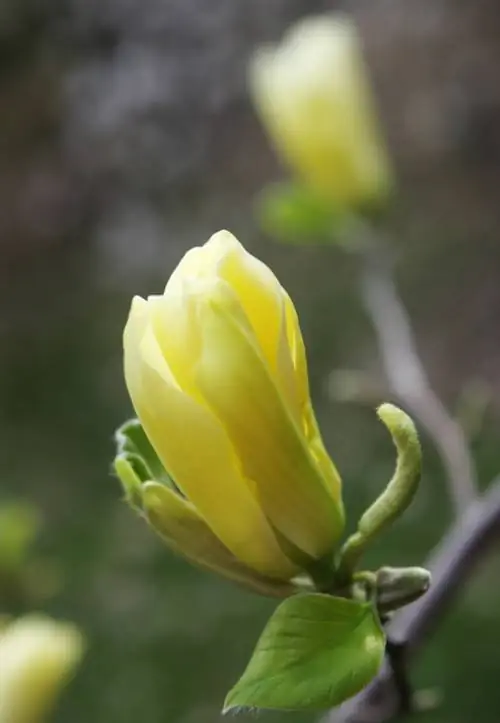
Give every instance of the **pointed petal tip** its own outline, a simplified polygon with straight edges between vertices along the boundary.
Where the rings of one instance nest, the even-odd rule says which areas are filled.
[[[131,302],[129,314],[129,318],[132,316],[142,316],[146,313],[146,309],[148,301],[144,298],[138,295],[134,295]]]
[[[205,246],[209,248],[214,247],[227,252],[234,249],[243,249],[242,245],[235,235],[230,231],[226,229],[221,229],[213,234],[206,243]]]

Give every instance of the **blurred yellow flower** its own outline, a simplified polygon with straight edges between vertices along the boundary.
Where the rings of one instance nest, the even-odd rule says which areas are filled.
[[[63,687],[79,662],[83,652],[83,637],[74,625],[55,621],[42,615],[31,614],[16,620],[0,630],[0,723],[42,723],[51,709]]]
[[[300,178],[320,195],[341,207],[350,210],[385,200],[393,183],[392,171],[380,130],[356,27],[347,16],[330,14],[306,18],[292,27],[279,47],[263,47],[256,52],[250,64],[249,81],[255,107],[277,150]]]
[[[176,488],[150,481],[142,486],[142,503],[151,522],[168,541],[191,559],[236,578],[252,571],[266,579],[287,581],[312,562],[331,553],[342,532],[344,519],[339,476],[323,445],[311,405],[304,346],[294,305],[271,271],[245,250],[232,234],[220,230],[203,246],[189,250],[171,277],[163,295],[134,299],[124,334],[124,360],[126,383],[141,424],[155,451],[174,482]],[[116,470],[125,483],[133,473],[124,460],[117,458]]]

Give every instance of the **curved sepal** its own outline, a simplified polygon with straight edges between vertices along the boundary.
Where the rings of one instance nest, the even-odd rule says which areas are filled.
[[[260,594],[282,598],[309,587],[310,581],[306,579],[298,579],[290,582],[271,578],[259,574],[235,558],[212,531],[193,505],[182,496],[164,468],[137,419],[132,419],[123,424],[116,432],[117,454],[114,463],[114,469],[122,484],[126,500],[135,511],[144,516],[151,526],[171,549],[199,567],[215,572]]]
[[[236,559],[209,528],[194,506],[171,489],[154,482],[148,482],[142,485],[142,501],[144,513],[151,526],[173,550],[186,558],[197,566],[213,571],[261,594],[277,597],[285,597],[296,592],[297,588],[291,583],[264,577],[255,572]]]
[[[142,481],[153,480],[164,483],[170,487],[175,488],[175,484],[168,474],[145,433],[140,422],[136,417],[127,421],[119,427],[115,433],[115,440],[117,447],[117,456],[124,455],[130,460],[140,461],[140,469],[137,470]],[[134,468],[137,466],[133,464]]]

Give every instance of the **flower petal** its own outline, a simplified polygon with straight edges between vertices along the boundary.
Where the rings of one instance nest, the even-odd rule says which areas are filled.
[[[32,613],[12,621],[0,634],[0,722],[5,723],[21,723],[46,720],[55,702],[74,672],[85,651],[85,642],[79,629],[74,624],[59,622],[41,614]]]
[[[244,249],[234,236],[228,232],[220,232],[212,237],[207,245],[220,246],[226,253],[221,253],[217,271],[219,277],[227,281],[240,302],[253,330],[265,360],[291,412],[298,420],[300,413],[297,394],[293,377],[293,368],[286,331],[285,293],[277,278],[267,266]]]
[[[177,385],[163,357],[150,328],[147,310],[142,302],[134,302],[124,335],[125,375],[128,389],[136,411],[147,435],[165,467],[177,485],[196,507],[213,531],[235,556],[251,567],[268,576],[287,579],[295,573],[296,569],[282,551],[271,528],[254,495],[239,472],[235,456],[227,435],[213,414],[183,392]]]
[[[333,462],[325,449],[310,398],[306,352],[296,310],[288,294],[285,299],[286,317],[288,341],[290,346],[302,422],[302,428],[308,441],[310,450],[322,472],[324,478],[335,498],[340,501],[341,497],[341,481],[340,476]]]
[[[217,268],[217,275],[228,282],[242,306],[253,329],[264,356],[272,371],[276,372],[279,339],[282,325],[282,311],[283,305],[281,287],[275,276],[267,266],[247,252],[234,236],[228,232],[219,232],[210,239],[207,246],[221,249],[220,259]]]
[[[197,374],[198,382],[204,396],[224,426],[233,444],[246,476],[255,482],[263,508],[277,529],[297,547],[314,557],[319,557],[331,550],[343,528],[343,508],[323,480],[315,459],[309,452],[305,438],[288,411],[262,357],[245,330],[226,309],[231,305],[219,297],[203,304],[201,312],[201,326],[203,337],[203,346]],[[221,285],[218,290],[220,296],[225,290]]]
[[[285,292],[284,302],[285,306],[286,326],[287,337],[290,350],[292,363],[296,379],[297,391],[301,408],[309,401],[310,397],[307,361],[305,347],[296,310],[291,298]]]
[[[191,395],[196,396],[196,390],[193,386],[194,363],[201,352],[201,340],[197,318],[197,308],[193,303],[192,296],[186,288],[190,282],[180,281],[162,296],[148,296],[149,317],[151,325],[151,331],[164,362],[175,379],[178,386]]]
[[[170,489],[156,482],[147,482],[142,487],[142,500],[147,519],[155,530],[173,550],[197,565],[218,573],[259,593],[277,597],[284,597],[294,592],[294,586],[287,582],[262,576],[239,561],[222,543],[211,530],[193,505]]]
[[[154,316],[155,333],[167,344],[168,340],[175,339],[177,344],[185,350],[194,325],[192,319],[187,319],[185,305],[190,306],[188,288],[193,286],[193,281],[200,280],[216,283],[217,277],[228,283],[234,292],[246,315],[273,376],[293,414],[299,420],[300,413],[286,328],[285,293],[278,280],[268,267],[244,249],[240,242],[229,231],[223,230],[214,234],[204,246],[192,249],[185,255],[169,280],[165,292],[165,297],[154,297],[158,306]],[[186,352],[179,374],[182,374],[196,353],[192,346]],[[169,361],[172,368],[175,360]],[[182,330],[178,327],[183,324]]]
[[[341,204],[356,204],[386,196],[392,184],[392,173],[386,153],[360,46],[360,41],[352,21],[343,17],[319,16],[306,18],[291,28],[280,45],[258,51],[250,66],[250,88],[256,107],[279,153],[315,190]]]

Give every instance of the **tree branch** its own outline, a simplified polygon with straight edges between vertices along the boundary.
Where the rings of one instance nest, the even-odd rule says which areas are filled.
[[[496,479],[484,495],[471,504],[465,514],[456,521],[425,565],[433,573],[433,583],[429,591],[415,603],[402,610],[386,628],[390,645],[405,649],[405,661],[413,655],[439,621],[463,584],[469,579],[478,561],[500,535],[500,479]],[[401,710],[401,694],[394,682],[391,666],[387,659],[379,674],[367,688],[325,718],[323,723],[384,723],[395,717]]]
[[[451,417],[430,385],[416,347],[407,313],[399,297],[392,274],[391,266],[386,251],[370,236],[361,256],[363,263],[361,279],[361,294],[366,310],[372,321],[377,337],[385,372],[390,386],[401,402],[427,432],[433,441],[443,461],[450,490],[457,513],[463,513],[476,496],[476,474],[464,432],[458,423]]]

